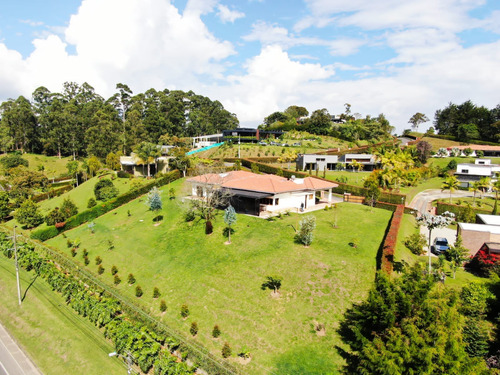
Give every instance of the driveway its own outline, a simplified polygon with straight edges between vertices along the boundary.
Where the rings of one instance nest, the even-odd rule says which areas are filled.
[[[413,199],[409,205],[409,207],[417,210],[420,214],[425,213],[429,213],[432,207],[431,202],[438,199],[443,199],[451,197],[449,192],[443,192],[438,189],[427,189],[417,194]],[[458,190],[451,194],[452,197],[473,197],[473,193],[468,191]]]

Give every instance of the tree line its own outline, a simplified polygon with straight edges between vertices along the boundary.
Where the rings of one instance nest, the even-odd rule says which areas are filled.
[[[289,107],[283,112],[275,112],[266,117],[259,128],[265,130],[277,130],[288,131],[293,130],[306,131],[312,134],[321,135],[328,135],[345,140],[354,142],[362,140],[377,140],[389,138],[394,129],[384,115],[380,114],[376,117],[367,116],[363,118],[358,114],[351,114],[351,104],[345,103],[345,112],[338,116],[332,116],[327,109],[318,109],[312,112],[310,116],[308,110],[304,107],[293,105]]]
[[[159,91],[152,88],[143,93],[134,94],[127,85],[119,83],[116,87],[117,92],[106,100],[95,92],[94,88],[87,83],[80,85],[74,82],[65,82],[62,93],[54,93],[42,86],[33,91],[31,100],[21,96],[16,99],[10,99],[0,104],[0,150],[5,151],[19,150],[26,152],[63,156],[94,156],[103,159],[111,152],[130,153],[142,140],[158,144],[161,136],[170,135],[185,137],[216,133],[237,127],[239,122],[235,114],[228,112],[218,100],[214,101],[191,91],[171,90],[166,89]]]
[[[495,142],[500,142],[500,104],[493,109],[489,109],[484,106],[478,106],[469,100],[459,105],[450,102],[444,109],[437,110],[435,114],[434,127],[437,132],[442,135],[450,135],[456,137],[457,140],[466,142],[474,139]]]

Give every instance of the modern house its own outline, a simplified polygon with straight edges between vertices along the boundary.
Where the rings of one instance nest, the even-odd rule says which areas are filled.
[[[471,156],[476,156],[476,151],[480,151],[482,152],[484,156],[500,156],[500,146],[488,145],[481,145],[472,144],[468,145],[462,145],[451,147],[450,147],[446,150],[449,152],[454,148],[459,149],[462,153],[465,149],[469,149],[473,151],[472,152]]]
[[[340,162],[346,165],[346,167],[353,163],[353,162],[357,162],[363,165],[363,169],[367,171],[374,170],[377,165],[377,159],[375,155],[371,154],[346,154],[339,157],[339,162]]]
[[[132,152],[130,156],[121,156],[120,161],[122,170],[127,172],[135,176],[142,177],[147,176],[147,167],[148,163],[140,159],[136,154]],[[169,169],[169,165],[168,160],[172,158],[169,154],[172,148],[176,146],[162,146],[158,145],[157,147],[161,149],[161,156],[154,161],[150,162],[150,172],[153,177],[157,173],[166,173]]]
[[[491,159],[476,159],[474,164],[470,163],[461,163],[457,165],[457,169],[454,174],[460,182],[461,186],[467,188],[474,182],[479,180],[484,177],[496,179],[496,173],[500,173],[500,165],[496,164],[491,164]]]
[[[194,177],[188,179],[192,187],[192,196],[196,198],[202,198],[221,190],[230,196],[230,202],[236,211],[259,216],[266,212],[277,212],[291,210],[301,211],[314,208],[319,202],[332,202],[332,189],[339,184],[311,177],[301,178],[287,178],[269,174],[257,174],[245,171],[231,171],[223,174],[207,174]]]
[[[277,130],[263,130],[252,128],[235,128],[237,129],[223,130],[222,134],[223,136],[222,140],[225,141],[241,142],[254,143],[258,142],[261,140],[269,138],[279,138],[285,132]]]
[[[221,142],[223,137],[223,134],[213,134],[209,135],[203,135],[192,137],[192,142],[193,148],[200,148],[213,145]]]
[[[319,171],[328,170],[334,170],[338,162],[338,155],[328,155],[306,154],[299,154],[296,161],[297,169],[300,170],[310,170],[314,171],[319,170]]]

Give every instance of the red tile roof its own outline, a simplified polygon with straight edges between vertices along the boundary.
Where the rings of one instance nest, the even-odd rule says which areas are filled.
[[[275,194],[279,193],[295,191],[312,190],[323,190],[332,188],[338,186],[338,184],[311,177],[291,179],[269,174],[256,174],[245,171],[232,171],[227,173],[217,174],[206,174],[190,178],[186,181],[195,182],[212,185],[218,185],[225,188],[271,193]]]

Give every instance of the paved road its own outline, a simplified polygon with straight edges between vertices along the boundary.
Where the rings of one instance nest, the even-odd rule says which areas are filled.
[[[443,192],[438,189],[428,189],[417,194],[410,203],[409,207],[416,209],[421,213],[430,212],[431,206],[432,201],[437,199],[450,198],[450,192]],[[458,190],[452,193],[452,197],[472,197],[473,193],[466,191]]]
[[[36,368],[30,360],[13,340],[3,326],[0,323],[0,375],[42,375],[40,371]]]

